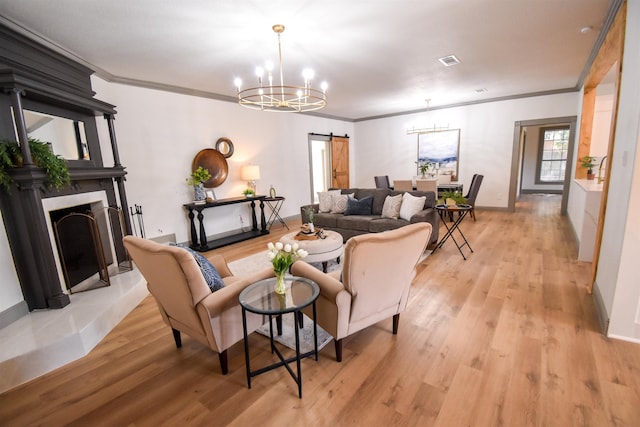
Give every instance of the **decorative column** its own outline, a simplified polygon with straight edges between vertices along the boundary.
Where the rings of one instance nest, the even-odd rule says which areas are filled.
[[[131,222],[124,184],[124,177],[119,176],[114,178],[116,182],[118,190],[118,193],[125,223],[126,232],[132,235],[132,229]],[[114,161],[114,167],[122,167],[120,161],[118,149],[114,124],[114,115],[109,113],[105,113],[104,117],[107,121],[109,131],[110,139]]]

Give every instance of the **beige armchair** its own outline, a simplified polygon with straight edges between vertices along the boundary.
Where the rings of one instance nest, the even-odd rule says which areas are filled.
[[[382,320],[393,317],[393,334],[397,333],[400,313],[406,308],[410,286],[415,275],[415,267],[425,250],[432,231],[432,224],[420,222],[389,231],[361,235],[350,238],[345,245],[342,271],[324,273],[303,261],[296,261],[291,268],[292,275],[305,277],[315,281],[320,286],[320,295],[317,301],[317,320],[319,325],[335,338],[336,361],[342,361],[342,339]]]
[[[132,236],[125,236],[123,240],[125,246],[136,265],[146,280],[148,289],[156,301],[164,322],[172,329],[176,347],[181,348],[181,332],[209,347],[218,353],[222,374],[228,373],[227,349],[243,338],[242,316],[238,298],[241,291],[249,285],[265,278],[274,277],[271,267],[244,278],[234,277],[222,255],[213,254],[207,256],[222,278],[226,286],[212,294],[199,267],[192,254],[183,248],[162,244]],[[247,313],[247,329],[249,334],[266,322],[263,316]]]

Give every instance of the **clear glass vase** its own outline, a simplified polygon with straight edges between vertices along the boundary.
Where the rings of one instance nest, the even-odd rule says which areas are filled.
[[[274,290],[277,294],[283,295],[286,293],[285,278],[285,274],[284,272],[282,273],[276,273],[276,284]]]

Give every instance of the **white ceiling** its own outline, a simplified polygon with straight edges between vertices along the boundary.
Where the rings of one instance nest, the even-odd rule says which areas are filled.
[[[278,22],[286,26],[282,41],[285,84],[300,84],[302,68],[311,67],[316,73],[317,87],[323,79],[329,83],[328,106],[320,113],[350,119],[358,119],[424,109],[428,98],[432,107],[575,88],[600,32],[609,8],[609,0],[194,0],[169,1],[164,0],[0,0],[0,21],[51,45],[89,66],[105,79],[123,82],[138,81],[204,92],[214,97],[234,97],[233,79],[240,76],[247,86],[254,78],[255,67],[270,59],[277,64],[277,37],[270,27]],[[437,59],[453,53],[462,61],[459,65],[444,67]],[[581,33],[584,26],[593,26],[593,31]],[[488,92],[476,93],[479,88],[486,88]]]

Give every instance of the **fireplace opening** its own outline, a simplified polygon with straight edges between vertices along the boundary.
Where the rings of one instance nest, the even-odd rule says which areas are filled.
[[[91,208],[91,204],[84,204],[49,212],[53,226],[57,249],[67,289],[71,293],[84,291],[110,285],[108,267],[113,261],[107,238],[106,247],[101,236],[106,236],[101,230],[106,228],[106,224],[101,224]]]

